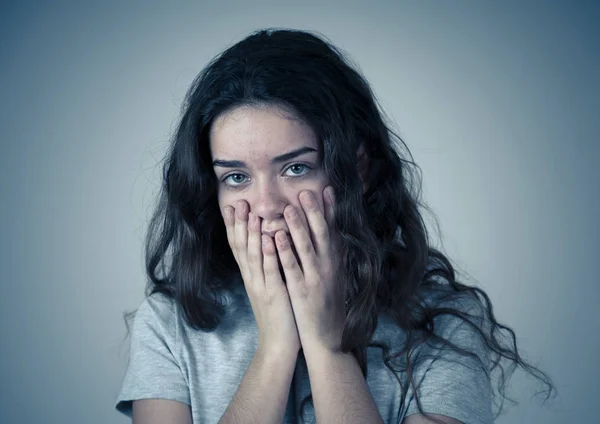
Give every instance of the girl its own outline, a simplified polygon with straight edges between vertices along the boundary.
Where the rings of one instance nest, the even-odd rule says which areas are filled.
[[[393,140],[400,140],[386,125],[367,82],[332,44],[310,33],[291,30],[263,30],[250,35],[215,58],[193,82],[165,164],[162,196],[148,231],[146,261],[149,284],[146,298],[134,316],[129,363],[116,407],[138,424],[171,423],[314,423],[453,423],[485,424],[493,422],[495,395],[492,372],[498,373],[498,393],[504,398],[504,384],[517,364],[554,389],[547,376],[520,358],[512,330],[496,322],[488,296],[481,289],[458,282],[450,262],[441,252],[429,246],[426,228],[419,211],[419,187],[413,176],[416,165],[401,154]]]

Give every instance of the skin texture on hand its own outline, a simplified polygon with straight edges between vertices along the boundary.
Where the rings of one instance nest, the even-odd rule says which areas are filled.
[[[284,213],[292,241],[283,230],[275,235],[277,249],[286,278],[288,290],[302,345],[304,350],[321,349],[339,351],[345,319],[344,294],[344,287],[339,287],[336,277],[339,265],[339,245],[334,224],[334,204],[333,189],[327,186],[322,194],[323,198],[323,210],[320,206],[314,192],[302,191],[299,196],[302,209],[290,205],[285,208]],[[295,245],[300,263],[292,251],[290,240]],[[304,227],[303,222],[307,222],[309,228]],[[302,219],[301,214],[304,214],[306,219]]]
[[[261,235],[259,218],[254,214],[249,212],[248,204],[244,201],[238,201],[235,210],[229,206],[225,207],[223,213],[229,243],[239,267],[257,324],[259,332],[259,350],[264,351],[273,351],[283,353],[297,354],[300,348],[300,342],[288,294],[280,273],[273,241],[266,235]]]

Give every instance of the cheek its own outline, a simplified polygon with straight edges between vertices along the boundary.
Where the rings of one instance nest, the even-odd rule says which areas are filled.
[[[233,193],[228,193],[228,192],[223,190],[223,191],[219,190],[219,192],[217,196],[219,209],[222,216],[223,212],[223,208],[226,206],[231,206],[235,208],[235,204],[238,199],[236,197]]]

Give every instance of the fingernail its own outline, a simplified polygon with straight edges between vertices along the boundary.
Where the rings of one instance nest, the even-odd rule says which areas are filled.
[[[284,216],[288,218],[292,218],[295,216],[296,212],[295,208],[291,205],[288,205],[284,210]]]

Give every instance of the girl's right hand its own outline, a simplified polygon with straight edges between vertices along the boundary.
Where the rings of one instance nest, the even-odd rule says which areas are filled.
[[[266,235],[261,235],[261,225],[260,218],[255,214],[249,211],[249,206],[246,201],[241,200],[236,203],[235,209],[231,206],[224,206],[223,215],[227,233],[228,241],[240,270],[256,321],[259,333],[259,342],[258,351],[264,354],[285,355],[297,355],[301,346],[289,295],[279,269],[276,247],[272,238]]]

